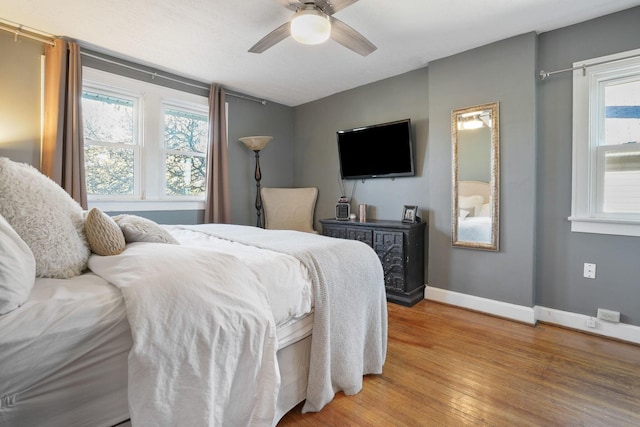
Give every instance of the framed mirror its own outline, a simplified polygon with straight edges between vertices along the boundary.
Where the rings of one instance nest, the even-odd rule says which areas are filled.
[[[451,119],[452,135],[452,246],[497,251],[499,246],[499,103],[495,102],[476,106],[453,110]]]

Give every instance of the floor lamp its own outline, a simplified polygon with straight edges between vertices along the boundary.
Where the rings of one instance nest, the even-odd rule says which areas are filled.
[[[265,148],[268,143],[273,137],[269,136],[250,136],[248,137],[239,138],[239,140],[245,144],[248,149],[254,151],[256,160],[255,169],[256,191],[256,197],[255,206],[257,213],[257,226],[263,228],[264,228],[264,219],[262,216],[262,203],[260,191],[261,183],[260,185],[261,178],[261,174],[259,160],[259,152]]]

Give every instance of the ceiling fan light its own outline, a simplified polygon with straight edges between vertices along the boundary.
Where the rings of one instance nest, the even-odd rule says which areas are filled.
[[[467,117],[462,117],[458,122],[458,130],[466,130],[482,128],[485,124],[479,116],[471,116]]]
[[[331,31],[331,23],[328,16],[317,10],[313,9],[304,9],[297,12],[291,21],[290,26],[291,34],[292,38],[300,43],[313,45],[323,43],[330,37]]]

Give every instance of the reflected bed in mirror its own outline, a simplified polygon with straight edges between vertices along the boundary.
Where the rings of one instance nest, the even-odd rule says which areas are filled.
[[[499,127],[498,102],[454,110],[452,114],[452,152],[453,156],[452,175],[452,246],[498,251],[499,223]]]

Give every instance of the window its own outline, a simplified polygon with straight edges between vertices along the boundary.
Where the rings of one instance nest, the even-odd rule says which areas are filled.
[[[202,209],[206,190],[206,155],[208,144],[208,99],[204,97],[84,67],[82,101],[85,141],[85,162],[88,199],[91,207],[97,206],[104,210],[191,209]]]
[[[206,162],[206,154],[208,143],[208,116],[173,105],[165,104],[163,113],[164,121],[165,179],[165,195],[171,196],[188,195],[194,195],[201,196],[205,194]]]
[[[140,186],[139,174],[140,166],[140,150],[138,114],[140,101],[139,97],[133,97],[95,88],[90,90],[83,90],[82,97],[82,103],[84,126],[85,150],[85,167],[87,194],[93,196],[140,196]]]
[[[640,236],[640,49],[574,64],[578,69],[574,70],[573,163],[572,214],[570,218],[572,225],[572,231],[623,235]]]

